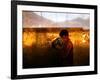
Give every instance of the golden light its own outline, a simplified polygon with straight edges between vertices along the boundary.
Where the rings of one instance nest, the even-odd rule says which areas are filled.
[[[24,47],[28,47],[32,46],[35,41],[34,37],[34,33],[32,32],[23,32],[23,43]]]
[[[81,41],[84,43],[87,41],[84,39]]]
[[[89,35],[87,34],[83,34],[82,37],[82,42],[84,43],[88,42],[89,38]]]
[[[47,47],[51,45],[53,40],[55,40],[58,36],[59,38],[59,32],[49,32],[43,33],[45,32],[38,32],[38,34],[35,30],[31,29],[25,29],[23,33],[23,46],[24,48],[29,47],[29,48],[32,47],[43,47],[41,48]],[[75,45],[84,45],[82,44],[87,45],[89,44],[89,33],[87,32],[77,31],[79,32],[76,31],[74,32],[70,32],[69,36],[74,46]]]

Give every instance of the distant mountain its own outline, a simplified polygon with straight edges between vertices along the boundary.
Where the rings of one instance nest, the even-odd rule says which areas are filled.
[[[40,26],[44,27],[48,27],[52,28],[56,27],[54,28],[61,27],[63,28],[64,27],[73,28],[71,27],[76,28],[82,28],[82,27],[86,29],[89,29],[90,23],[89,25],[90,21],[89,18],[85,19],[79,17],[75,19],[67,21],[67,20],[63,22],[59,22],[57,23],[56,21],[56,23],[48,19],[33,12],[25,11],[24,10],[22,15],[24,15],[22,17],[23,21],[22,19],[23,23],[23,27],[26,28],[32,28],[36,27],[34,28],[38,27],[42,27]]]
[[[44,26],[43,27],[47,26],[52,27],[57,25],[52,21],[43,17],[38,15],[32,12],[24,11],[23,12],[22,16],[23,14],[23,19],[22,17],[23,21],[23,27],[26,28],[39,27]],[[42,26],[40,26],[40,25],[41,25]]]
[[[72,21],[79,23],[81,24],[79,25],[86,26],[90,26],[90,22],[89,18],[85,19],[79,18],[79,17],[75,19]]]
[[[75,28],[79,27],[80,28],[81,27],[87,29],[89,28],[90,24],[89,25],[90,21],[88,17],[88,19],[77,18],[72,20],[71,20],[58,23],[57,24],[63,27],[75,27],[73,28],[77,27]]]

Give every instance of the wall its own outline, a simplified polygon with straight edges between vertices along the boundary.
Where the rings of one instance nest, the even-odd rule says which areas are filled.
[[[11,22],[11,18],[10,20],[11,16],[9,15],[11,15],[10,10],[10,0],[0,0],[0,80],[10,80],[10,67],[11,63],[9,62],[11,62],[10,58],[11,60],[10,53],[11,55],[10,50],[11,52],[10,48],[11,50],[10,46],[11,48],[10,44],[12,43],[10,43],[11,39],[10,40],[11,36],[10,37],[11,33],[11,24],[10,26]],[[48,78],[34,79],[35,80],[100,80],[100,74],[99,74],[97,75],[92,75],[76,76],[72,76],[62,77]],[[98,13],[99,14],[100,14],[100,5],[99,6],[100,1],[98,0],[35,0],[38,1],[53,2],[67,3],[82,4],[87,4],[98,5],[99,10]],[[98,67],[100,67],[100,61],[99,63],[100,59],[100,54],[99,54],[100,52],[99,47],[100,49],[100,45],[98,45]],[[98,34],[100,34],[100,26],[99,28],[100,24],[99,22],[98,26]],[[98,17],[98,23],[100,18],[100,15]],[[100,39],[100,37],[98,37],[98,42]],[[99,73],[100,73],[100,69],[99,68]],[[97,43],[100,44],[100,42]]]

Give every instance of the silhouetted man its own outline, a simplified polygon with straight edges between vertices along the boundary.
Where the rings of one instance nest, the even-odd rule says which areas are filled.
[[[54,48],[59,51],[58,52],[57,54],[59,63],[59,64],[64,66],[68,65],[66,66],[72,66],[73,64],[73,45],[70,39],[69,38],[69,34],[67,30],[62,30],[59,35],[60,37],[55,39],[52,44],[53,48]],[[59,55],[59,56],[58,57],[58,55]]]

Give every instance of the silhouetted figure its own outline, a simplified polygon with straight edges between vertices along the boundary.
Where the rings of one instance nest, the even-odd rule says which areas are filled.
[[[63,66],[67,66],[65,65],[70,66],[74,65],[73,64],[73,45],[70,39],[69,38],[69,34],[67,30],[62,30],[59,35],[61,37],[56,38],[52,43],[52,46],[55,50],[56,56],[59,56],[56,58],[58,62],[57,61],[58,65]]]

